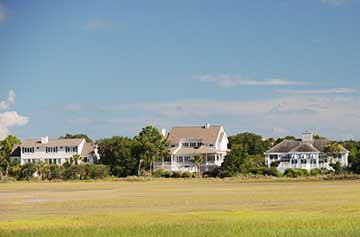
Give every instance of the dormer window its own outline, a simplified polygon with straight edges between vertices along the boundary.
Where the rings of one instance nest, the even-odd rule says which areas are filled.
[[[213,144],[208,145],[211,147],[212,147],[215,145]]]

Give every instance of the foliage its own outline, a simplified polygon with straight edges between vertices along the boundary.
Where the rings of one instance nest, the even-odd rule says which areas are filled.
[[[83,161],[83,157],[82,156],[78,154],[74,154],[70,159],[72,164],[73,162],[76,166],[77,165],[81,162],[79,161]]]
[[[135,153],[139,161],[138,168],[138,175],[141,175],[145,171],[150,170],[151,174],[151,169],[154,162],[156,158],[161,157],[167,156],[169,153],[169,140],[161,134],[157,128],[151,126],[147,126],[134,138],[135,142]]]
[[[317,176],[321,175],[322,172],[321,169],[315,168],[317,169],[314,169],[310,170],[310,175],[313,176]]]
[[[36,173],[36,168],[34,164],[32,163],[27,163],[22,166],[21,167],[19,177],[20,180],[23,179],[29,180],[33,178],[35,173]]]
[[[104,139],[97,141],[99,153],[100,157],[101,157],[100,162],[110,167],[110,173],[118,177],[125,177],[135,175],[137,175],[138,163],[139,162],[136,158],[135,151],[135,140],[125,137],[113,136],[115,137]]]
[[[195,164],[196,168],[197,175],[200,177],[201,168],[201,164],[204,160],[204,156],[200,154],[196,154],[191,157],[191,162],[193,162]]]
[[[4,140],[0,141],[0,176],[3,175],[7,176],[10,163],[10,158],[11,152],[16,144],[20,144],[20,140],[15,136],[11,135],[8,135]]]
[[[276,160],[276,161],[271,162],[271,167],[277,168],[280,164],[280,161]]]
[[[90,138],[85,134],[67,134],[64,136],[59,137],[59,139],[72,139],[81,138],[85,139],[87,143],[93,143],[92,139]]]
[[[335,174],[340,174],[342,170],[341,163],[338,161],[335,163],[330,164],[330,165],[334,170]]]
[[[248,155],[244,148],[242,144],[233,145],[233,146],[230,152],[226,155],[223,163],[222,164],[220,169],[213,172],[213,175],[217,175],[220,177],[224,177],[235,176],[241,173],[246,174],[252,172],[250,171],[264,166],[264,160],[262,155]]]
[[[285,140],[295,140],[297,139],[293,136],[287,136],[285,137],[276,139],[273,145],[274,146],[284,141]]]
[[[286,169],[284,172],[283,176],[288,177],[294,178],[308,176],[310,175],[309,171],[305,169]]]
[[[232,149],[235,145],[241,146],[243,151],[250,155],[257,155],[262,154],[267,150],[270,148],[272,141],[268,139],[264,141],[262,137],[262,136],[256,134],[250,133],[242,133],[233,136],[229,136],[229,148]]]

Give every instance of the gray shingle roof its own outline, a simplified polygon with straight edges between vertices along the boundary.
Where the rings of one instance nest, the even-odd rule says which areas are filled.
[[[170,131],[168,135],[169,141],[170,139],[170,144],[175,145],[179,144],[180,140],[183,139],[197,139],[201,140],[204,144],[215,144],[217,138],[221,129],[221,126],[211,126],[207,128],[202,126],[196,126],[190,127],[192,126],[188,127],[173,127]]]
[[[325,149],[326,145],[331,141],[327,139],[315,139],[311,142],[305,142],[297,140],[285,140],[271,148],[265,153],[276,153],[307,152],[317,152],[315,153],[321,152],[325,152]],[[342,148],[342,153],[348,152],[345,148],[341,146]]]

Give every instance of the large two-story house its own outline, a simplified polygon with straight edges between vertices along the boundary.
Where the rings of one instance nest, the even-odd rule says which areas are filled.
[[[192,159],[193,156],[203,156],[203,161],[200,165],[200,173],[209,172],[213,170],[221,165],[228,150],[228,139],[223,127],[224,126],[212,126],[207,124],[203,126],[175,127],[172,128],[169,133],[164,132],[163,135],[167,136],[170,142],[170,155],[167,157],[163,157],[158,161],[154,163],[154,169],[162,168],[163,169],[173,171],[184,171],[197,172],[197,168]]]
[[[344,167],[348,166],[348,161],[349,151],[341,146],[341,152],[334,157],[329,154],[325,151],[326,145],[331,141],[323,138],[319,139],[315,139],[312,133],[308,132],[302,133],[302,139],[296,140],[285,140],[278,144],[273,147],[265,153],[265,163],[269,168],[273,162],[277,161],[278,165],[277,169],[282,172],[289,168],[299,168],[309,170],[317,168],[324,168],[330,170],[334,169],[329,165],[338,162]]]
[[[56,164],[61,165],[69,161],[76,154],[80,155],[82,158],[81,162],[89,163],[93,163],[99,160],[99,156],[96,145],[91,143],[87,143],[84,139],[50,139],[47,137],[43,137],[40,139],[28,139],[21,142],[21,144],[14,146],[13,150],[10,157],[11,160],[16,160],[22,165],[26,163],[35,163],[41,161],[50,164]]]

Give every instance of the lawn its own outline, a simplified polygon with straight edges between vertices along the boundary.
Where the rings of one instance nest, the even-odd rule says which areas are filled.
[[[92,182],[26,182],[0,183],[0,236],[91,236],[232,236],[360,236],[360,181],[284,181],[280,182],[198,179],[189,180],[175,179],[156,179],[156,180],[137,182],[120,181]]]

